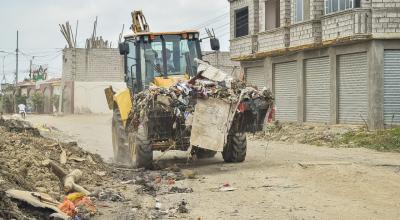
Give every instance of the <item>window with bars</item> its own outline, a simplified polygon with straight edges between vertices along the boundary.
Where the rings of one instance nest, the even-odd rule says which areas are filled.
[[[245,36],[249,34],[249,12],[248,7],[244,7],[246,8],[239,9],[235,11],[235,38]]]

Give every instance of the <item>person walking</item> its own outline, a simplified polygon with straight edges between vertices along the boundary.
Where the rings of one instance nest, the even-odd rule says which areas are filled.
[[[22,103],[18,105],[19,113],[22,117],[24,120],[26,117],[26,108],[25,104]]]

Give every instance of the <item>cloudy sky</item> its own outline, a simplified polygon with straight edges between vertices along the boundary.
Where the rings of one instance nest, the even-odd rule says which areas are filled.
[[[123,24],[128,28],[131,23],[130,11],[139,9],[143,10],[152,31],[168,31],[186,29],[199,29],[204,33],[204,27],[215,28],[216,35],[220,38],[223,50],[229,50],[229,19],[228,15],[229,5],[227,0],[105,0],[0,0],[0,66],[1,68],[4,55],[4,66],[7,82],[12,82],[16,67],[15,63],[16,31],[19,30],[19,45],[21,53],[20,57],[19,74],[20,80],[28,76],[29,68],[29,61],[34,55],[33,64],[48,64],[51,77],[61,76],[61,64],[62,50],[66,43],[57,26],[69,20],[75,29],[77,19],[79,21],[77,41],[79,47],[84,47],[85,39],[91,36],[94,19],[98,16],[97,34],[110,41],[116,46]],[[209,42],[205,41],[203,46],[206,50]],[[4,79],[0,67],[0,80]],[[130,33],[129,29],[125,28],[124,34]]]

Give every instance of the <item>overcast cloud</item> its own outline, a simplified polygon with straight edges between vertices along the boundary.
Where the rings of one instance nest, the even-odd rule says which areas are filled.
[[[61,76],[61,50],[67,45],[59,30],[58,24],[70,21],[75,29],[75,23],[79,19],[78,40],[78,46],[83,47],[86,38],[90,37],[93,27],[93,22],[98,15],[98,23],[97,34],[110,41],[116,46],[122,25],[125,24],[125,34],[129,33],[128,27],[131,23],[130,11],[139,9],[143,10],[152,31],[167,31],[198,28],[204,29],[204,26],[216,28],[216,35],[220,38],[223,50],[229,50],[229,19],[228,15],[229,5],[227,0],[105,0],[7,0],[0,0],[0,51],[14,52],[16,45],[16,30],[20,31],[20,50],[24,54],[20,55],[19,76],[20,80],[28,76],[30,56],[35,56],[34,64],[49,64],[50,77]],[[5,59],[5,70],[7,81],[12,82],[15,69],[15,55],[9,53]],[[0,66],[2,66],[2,57],[6,53],[0,53]],[[207,49],[209,42],[205,41],[203,46]],[[0,81],[3,77],[0,68]]]

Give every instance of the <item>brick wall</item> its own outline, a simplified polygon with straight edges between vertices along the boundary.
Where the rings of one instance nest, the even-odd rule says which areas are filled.
[[[63,49],[63,77],[68,80],[82,81],[95,82],[107,81],[122,82],[124,73],[123,72],[123,57],[119,54],[118,49],[113,48],[103,49],[88,49],[79,48],[75,49]]]
[[[322,28],[322,41],[346,37],[353,36],[357,34],[367,34],[371,33],[371,11],[368,9],[353,9],[323,16],[321,20]]]
[[[289,29],[284,27],[280,27],[282,28],[277,28],[266,32],[260,33],[258,36],[258,51],[260,52],[273,51],[271,50],[284,49],[287,45],[288,47],[289,39]]]
[[[217,60],[217,55],[212,51],[204,51],[203,54],[203,60],[207,61],[212,65],[220,69],[226,73],[233,76],[233,77],[237,77],[240,71],[240,62],[234,61],[231,60],[230,52],[225,52],[223,51],[218,53],[218,63]]]
[[[386,2],[376,3],[374,2],[371,4],[376,5],[385,5],[383,6],[392,5],[397,5],[396,7],[390,8],[374,8],[372,14],[372,32],[375,33],[400,33],[400,9],[398,5],[400,5],[400,1],[397,3],[384,3]]]
[[[289,26],[291,21],[291,0],[280,0],[280,20],[281,26]]]
[[[254,38],[251,36],[245,36],[247,37],[236,38],[230,41],[230,51],[231,57],[238,57],[252,54],[254,51]]]
[[[290,47],[294,47],[304,45],[316,43],[319,43],[321,40],[321,25],[319,21],[320,20],[312,20],[310,21],[304,22],[293,25],[290,28]]]
[[[322,18],[320,17],[324,15],[324,0],[310,0],[310,20],[317,19]]]

